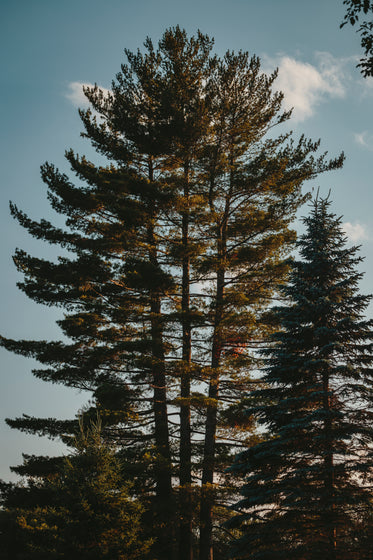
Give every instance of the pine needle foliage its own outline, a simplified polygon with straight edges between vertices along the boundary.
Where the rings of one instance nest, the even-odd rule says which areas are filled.
[[[342,165],[343,155],[331,160],[319,152],[319,144],[302,137],[296,141],[290,132],[275,135],[275,128],[288,120],[292,113],[281,109],[283,94],[274,90],[277,73],[265,75],[256,56],[228,51],[222,59],[212,53],[213,40],[199,32],[191,38],[179,27],[167,29],[156,47],[148,37],[144,52],[126,52],[126,60],[107,94],[97,86],[84,88],[92,108],[80,111],[85,136],[107,163],[100,166],[69,150],[66,155],[76,182],[47,162],[41,170],[52,208],[65,218],[66,227],[57,227],[47,220],[35,221],[12,203],[11,214],[32,236],[67,250],[69,255],[54,261],[37,258],[17,249],[14,261],[24,278],[18,287],[36,302],[60,307],[65,315],[59,322],[65,341],[30,341],[1,338],[1,344],[11,351],[37,359],[42,365],[32,373],[43,380],[92,392],[91,416],[99,409],[105,424],[104,436],[121,447],[139,492],[147,496],[156,541],[153,551],[154,559],[171,560],[178,544],[180,560],[190,560],[197,546],[196,535],[200,527],[200,559],[210,560],[216,536],[212,532],[219,499],[219,512],[223,511],[234,478],[223,474],[238,446],[248,443],[254,425],[242,413],[242,392],[256,363],[255,344],[267,331],[260,317],[288,270],[284,259],[296,237],[291,225],[296,212],[308,195],[301,190],[304,182]],[[69,443],[77,421],[26,417],[9,420],[8,424],[23,431],[60,438]]]
[[[370,0],[343,0],[343,3],[346,7],[346,12],[340,27],[341,28],[348,24],[352,26],[356,26],[356,32],[359,33],[361,46],[364,52],[364,58],[361,58],[357,67],[360,68],[362,74],[365,78],[373,76],[373,22],[372,18],[373,12],[373,2]]]
[[[64,559],[101,560],[139,560],[145,558],[152,542],[141,536],[141,520],[143,509],[139,502],[133,498],[129,484],[123,480],[122,469],[113,449],[109,448],[102,440],[101,423],[99,419],[86,430],[81,422],[81,430],[74,441],[73,454],[60,460],[59,467],[46,475],[28,476],[23,485],[3,485],[3,508],[0,513],[0,537],[1,547],[0,558],[6,560],[40,559],[51,560]]]
[[[364,559],[370,557],[359,530],[368,523],[372,482],[373,416],[373,322],[363,317],[371,297],[358,294],[358,284],[362,274],[356,269],[362,260],[358,253],[358,247],[348,247],[340,218],[330,213],[330,200],[315,198],[310,216],[303,220],[307,230],[297,242],[301,259],[293,262],[289,283],[282,289],[287,304],[274,309],[282,329],[271,336],[272,344],[266,352],[266,365],[263,376],[264,387],[249,395],[253,405],[249,411],[268,432],[268,438],[240,454],[232,468],[233,472],[245,478],[241,500],[236,506],[239,513],[230,524],[242,530],[243,536],[233,544],[232,557],[236,559],[265,560],[287,559],[306,560],[326,559],[331,560]]]

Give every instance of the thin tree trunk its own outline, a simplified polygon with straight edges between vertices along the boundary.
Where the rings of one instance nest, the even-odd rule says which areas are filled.
[[[182,243],[183,249],[182,272],[182,360],[183,360],[181,377],[180,430],[180,516],[179,560],[192,560],[192,532],[191,459],[191,427],[190,394],[191,337],[190,310],[190,257],[188,253],[189,243],[189,209],[185,207],[182,216]],[[186,163],[184,175],[184,201],[187,206],[189,199],[189,167]]]
[[[329,376],[328,372],[323,373],[323,407],[326,414],[326,418],[324,424],[324,433],[325,441],[324,462],[325,476],[324,483],[325,489],[326,525],[328,533],[328,560],[337,560],[337,544],[335,518],[334,487],[334,461],[332,443],[332,422],[330,417],[331,409],[330,397]]]
[[[220,377],[219,370],[223,345],[221,326],[224,308],[224,293],[226,266],[227,228],[233,182],[233,152],[231,152],[230,163],[230,182],[229,191],[226,196],[224,213],[218,229],[217,250],[218,264],[216,286],[216,294],[214,328],[212,346],[211,368],[212,370],[209,387],[209,398],[206,415],[204,451],[201,494],[200,529],[200,537],[199,560],[213,560],[213,508],[215,499],[213,486],[215,467],[215,458],[218,402]]]
[[[157,530],[157,540],[153,550],[159,560],[172,560],[174,556],[174,509],[172,487],[172,468],[169,438],[166,377],[163,331],[161,316],[161,301],[159,288],[150,294],[151,300],[150,308],[151,312],[152,366],[153,396],[154,428],[155,446],[157,455],[154,472],[156,488],[155,503]],[[152,265],[158,267],[157,250],[154,232],[153,218],[148,229],[149,258]],[[153,173],[152,160],[149,158],[149,179],[153,181]]]
[[[174,513],[171,474],[171,457],[169,439],[166,382],[162,329],[160,323],[160,313],[161,309],[159,297],[153,295],[151,305],[151,327],[153,364],[152,368],[153,384],[153,397],[155,446],[157,455],[155,467],[156,497],[156,508],[158,539],[155,547],[159,560],[173,559],[174,533],[173,529],[174,523]]]
[[[204,451],[201,496],[200,527],[200,547],[199,556],[200,560],[213,560],[213,543],[212,539],[213,521],[214,490],[213,488],[215,465],[215,449],[217,422],[217,411],[219,392],[219,383],[220,381],[218,369],[220,363],[222,348],[221,323],[223,312],[225,269],[223,262],[225,254],[225,235],[224,228],[220,228],[220,238],[218,243],[219,267],[217,273],[216,296],[216,302],[212,348],[212,359],[211,364],[212,372],[209,387],[209,398],[206,415]]]

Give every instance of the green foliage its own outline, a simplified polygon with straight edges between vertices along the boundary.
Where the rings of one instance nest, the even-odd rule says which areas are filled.
[[[257,343],[272,327],[261,319],[289,268],[284,259],[296,237],[291,225],[296,212],[307,197],[301,186],[322,172],[341,167],[344,155],[328,160],[326,154],[319,154],[319,144],[302,137],[295,141],[290,133],[276,135],[273,130],[291,117],[281,109],[283,94],[274,90],[277,73],[267,76],[261,72],[260,59],[243,52],[228,52],[221,58],[212,54],[213,40],[199,32],[190,38],[178,27],[166,30],[157,47],[147,38],[144,53],[126,51],[127,63],[123,64],[107,94],[95,86],[84,89],[92,108],[80,111],[85,136],[107,161],[102,167],[69,150],[66,155],[77,185],[48,162],[42,166],[42,176],[52,208],[65,218],[65,227],[58,228],[46,220],[34,221],[12,203],[11,214],[32,236],[68,250],[68,255],[51,262],[17,250],[14,261],[23,278],[18,287],[36,302],[60,307],[65,313],[58,323],[65,337],[64,342],[0,339],[1,345],[13,352],[38,360],[41,366],[32,373],[41,379],[92,392],[93,400],[87,414],[95,416],[97,408],[105,421],[104,438],[119,445],[131,466],[136,492],[146,501],[158,548],[153,550],[156,559],[171,559],[177,538],[174,525],[182,518],[180,553],[187,560],[197,525],[193,500],[202,478],[201,525],[205,530],[203,560],[211,548],[215,501],[227,502],[225,487],[234,488],[233,477],[223,473],[238,447],[249,440],[253,424],[235,415],[257,360]],[[78,422],[25,417],[7,421],[13,428],[70,441]],[[223,491],[213,485],[217,477]]]
[[[243,536],[233,544],[233,558],[256,560],[284,558],[301,560],[366,558],[366,547],[359,536],[370,509],[370,486],[372,481],[373,405],[373,322],[362,317],[371,297],[358,294],[358,285],[361,275],[356,269],[361,260],[357,247],[347,248],[340,220],[328,210],[328,199],[315,199],[310,217],[304,219],[306,231],[297,244],[303,261],[293,261],[290,282],[282,289],[288,303],[274,310],[283,329],[272,335],[272,344],[266,352],[267,359],[263,377],[264,386],[250,395],[252,404],[249,410],[268,431],[267,438],[238,456],[231,470],[244,478],[241,501],[236,506],[239,513],[230,524],[242,530]]]
[[[360,59],[360,62],[357,66],[361,68],[361,72],[365,78],[373,76],[373,21],[371,20],[360,21],[360,16],[363,11],[364,16],[369,14],[372,18],[373,10],[373,2],[370,0],[344,0],[343,4],[347,6],[347,10],[343,21],[340,26],[341,28],[348,24],[352,26],[358,25],[357,33],[359,33],[361,37],[361,46],[364,51],[365,58]]]
[[[152,541],[144,539],[141,533],[141,517],[144,509],[131,494],[131,486],[123,481],[120,464],[113,450],[103,443],[99,421],[84,431],[82,423],[80,434],[75,438],[73,454],[65,458],[57,470],[47,475],[28,477],[28,485],[3,485],[3,508],[0,515],[1,539],[1,549],[0,558],[16,560],[31,559],[71,559],[94,560],[105,559],[127,560],[144,559]]]

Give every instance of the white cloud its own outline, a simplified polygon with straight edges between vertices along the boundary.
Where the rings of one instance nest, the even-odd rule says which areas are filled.
[[[83,87],[94,87],[94,84],[89,83],[77,82],[72,82],[68,84],[69,92],[65,94],[65,97],[71,101],[74,106],[82,108],[87,108],[90,104],[83,91]],[[100,86],[99,87],[105,94],[109,93],[109,90]]]
[[[366,226],[362,224],[357,223],[353,224],[349,222],[345,222],[342,226],[347,236],[351,241],[356,242],[369,239],[369,237]]]
[[[366,77],[368,78],[363,78],[359,80],[359,84],[361,96],[362,98],[371,97],[373,93],[373,77]]]
[[[316,60],[318,61],[318,65],[325,87],[325,91],[336,97],[344,97],[346,92],[346,84],[350,79],[349,72],[346,67],[351,64],[352,61],[355,61],[355,57],[337,58],[327,52],[319,52],[321,51],[315,53]]]
[[[93,85],[89,83],[73,82],[68,84],[69,92],[65,94],[65,97],[71,101],[73,105],[81,108],[89,106],[89,102],[84,94],[83,90],[83,86],[87,86],[92,87]]]
[[[354,138],[356,143],[365,148],[369,150],[373,150],[373,134],[372,134],[367,131],[365,131],[358,133],[354,133]]]
[[[284,93],[284,106],[288,109],[294,107],[293,120],[303,121],[313,115],[318,105],[329,98],[343,98],[346,93],[345,83],[348,78],[345,71],[345,66],[349,59],[337,59],[329,53],[319,52],[315,54],[317,64],[313,65],[288,56],[279,56],[273,59],[264,57],[264,66],[278,66],[279,74],[274,86]]]

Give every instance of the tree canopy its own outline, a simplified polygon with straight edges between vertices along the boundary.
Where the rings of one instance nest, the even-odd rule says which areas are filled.
[[[342,23],[340,24],[340,28],[344,27],[347,23],[353,26],[357,25],[357,30],[355,31],[361,35],[361,46],[364,52],[364,58],[360,59],[360,63],[358,64],[364,77],[369,77],[373,76],[373,4],[372,0],[344,0],[343,4],[347,6],[347,10]],[[370,19],[364,19],[362,22],[360,18],[362,14],[366,17],[370,15]]]
[[[141,534],[141,517],[143,509],[139,502],[133,498],[128,482],[124,481],[120,463],[115,456],[115,451],[107,446],[102,439],[100,419],[86,430],[81,423],[81,430],[73,442],[73,454],[60,460],[58,467],[47,472],[27,476],[24,485],[3,485],[3,508],[0,513],[0,539],[1,547],[0,558],[6,560],[48,560],[60,559],[93,560],[139,560],[144,558],[152,543]]]
[[[330,212],[328,199],[315,198],[310,216],[304,219],[306,231],[297,242],[301,259],[292,262],[290,282],[282,288],[287,303],[274,309],[281,329],[271,336],[272,344],[266,352],[263,387],[251,393],[252,407],[248,410],[268,432],[266,439],[240,454],[231,469],[245,478],[241,501],[236,505],[239,513],[230,524],[241,529],[244,536],[234,544],[234,559],[271,560],[283,558],[306,560],[326,559],[330,560],[367,559],[371,554],[364,535],[370,523],[372,471],[373,417],[373,321],[363,317],[370,298],[358,293],[358,283],[362,275],[357,268],[362,259],[358,255],[358,247],[347,247],[340,219]]]
[[[179,27],[166,30],[156,48],[148,37],[144,53],[126,51],[126,59],[107,94],[97,86],[84,88],[92,108],[80,111],[85,136],[108,163],[99,166],[70,150],[65,154],[75,177],[74,181],[47,162],[41,172],[52,208],[66,219],[64,229],[47,220],[35,221],[12,203],[11,214],[34,237],[70,251],[53,262],[17,250],[14,260],[24,279],[18,286],[35,302],[61,307],[65,314],[58,322],[65,340],[31,341],[1,338],[1,345],[13,352],[36,359],[43,365],[32,373],[42,380],[92,392],[91,415],[102,414],[104,437],[122,448],[123,459],[132,470],[135,486],[147,506],[156,539],[151,558],[174,559],[178,546],[180,559],[190,560],[197,547],[196,534],[200,530],[200,560],[208,560],[220,554],[213,529],[216,516],[229,517],[227,494],[237,483],[225,471],[238,447],[249,444],[254,425],[243,413],[243,393],[258,362],[256,345],[271,327],[261,317],[289,269],[285,259],[295,239],[291,221],[308,194],[301,191],[304,182],[342,165],[343,155],[331,160],[318,150],[321,144],[279,129],[292,115],[281,108],[283,95],[275,90],[276,73],[265,75],[256,56],[228,51],[222,58],[212,53],[213,40],[199,32],[191,38]],[[25,417],[8,420],[10,426],[24,431],[68,440],[78,421]]]

